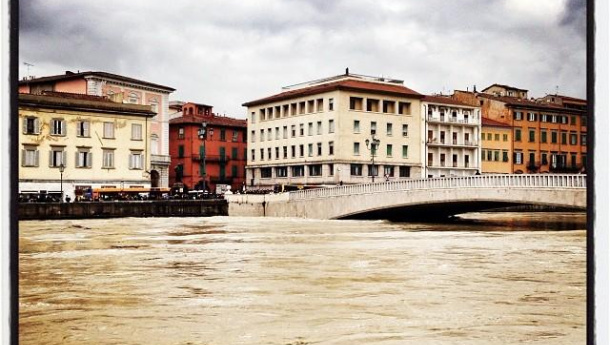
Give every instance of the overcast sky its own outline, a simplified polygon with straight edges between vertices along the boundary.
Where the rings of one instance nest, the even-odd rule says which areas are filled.
[[[176,88],[169,99],[211,104],[215,112],[245,119],[246,111],[242,103],[279,93],[283,86],[344,73],[346,66],[353,73],[402,79],[406,86],[424,94],[447,93],[476,85],[479,90],[496,82],[530,90],[530,96],[539,97],[555,92],[581,98],[586,97],[586,0],[255,0],[175,0],[171,1],[131,0],[20,0],[20,79],[28,74],[24,61],[30,64],[29,73],[37,77],[60,74],[66,71],[106,71]]]

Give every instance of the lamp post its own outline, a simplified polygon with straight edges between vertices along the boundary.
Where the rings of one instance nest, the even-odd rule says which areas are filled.
[[[206,189],[206,172],[205,151],[205,144],[207,135],[206,134],[206,130],[207,124],[204,120],[202,123],[201,127],[198,131],[198,136],[199,138],[202,142],[202,146],[200,150],[200,162],[201,160],[200,170],[203,177],[203,182],[204,180],[203,186],[204,192]]]
[[[376,174],[375,168],[374,159],[376,151],[380,143],[380,140],[375,137],[375,130],[371,129],[371,140],[367,139],[365,141],[366,146],[371,152],[371,161],[372,159],[371,171],[372,183],[376,182],[375,181],[375,172]]]
[[[59,165],[60,179],[60,191],[61,193],[60,198],[60,202],[63,202],[63,172],[65,171],[65,167],[63,163]]]

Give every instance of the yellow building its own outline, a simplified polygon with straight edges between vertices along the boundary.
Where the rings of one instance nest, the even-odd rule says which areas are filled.
[[[512,166],[511,162],[512,152],[512,127],[509,125],[482,117],[481,144],[481,173],[512,173]]]
[[[19,136],[19,189],[20,193],[45,191],[58,197],[62,193],[74,200],[76,196],[81,196],[89,189],[101,187],[150,187],[150,179],[146,170],[150,155],[147,138],[150,130],[150,119],[155,115],[150,106],[116,103],[102,97],[54,92],[46,92],[42,95],[19,94],[19,121],[22,127]]]

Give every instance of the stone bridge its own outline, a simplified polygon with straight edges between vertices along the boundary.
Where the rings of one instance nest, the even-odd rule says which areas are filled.
[[[586,175],[547,174],[485,175],[462,177],[415,179],[314,189],[286,193],[259,195],[247,194],[227,195],[230,216],[251,216],[296,217],[319,219],[364,218],[371,219],[394,219],[445,218],[457,214],[501,207],[524,205],[539,205],[582,210],[586,210]]]

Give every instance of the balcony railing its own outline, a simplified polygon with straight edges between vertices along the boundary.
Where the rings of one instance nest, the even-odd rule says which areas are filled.
[[[205,158],[206,162],[218,162],[225,163],[231,161],[231,159],[229,156],[213,155],[205,155]],[[192,156],[192,160],[196,161],[200,161],[202,157],[202,156],[197,154],[193,154]]]
[[[445,116],[437,117],[429,115],[428,114],[427,121],[430,122],[436,122],[454,124],[456,124],[477,125],[478,124],[475,120],[475,119],[470,118],[466,119],[459,119],[455,117],[449,117],[448,116],[447,121]]]
[[[171,156],[167,155],[163,155],[151,154],[151,158],[150,158],[152,163],[161,164],[167,164],[169,165],[171,161]]]

